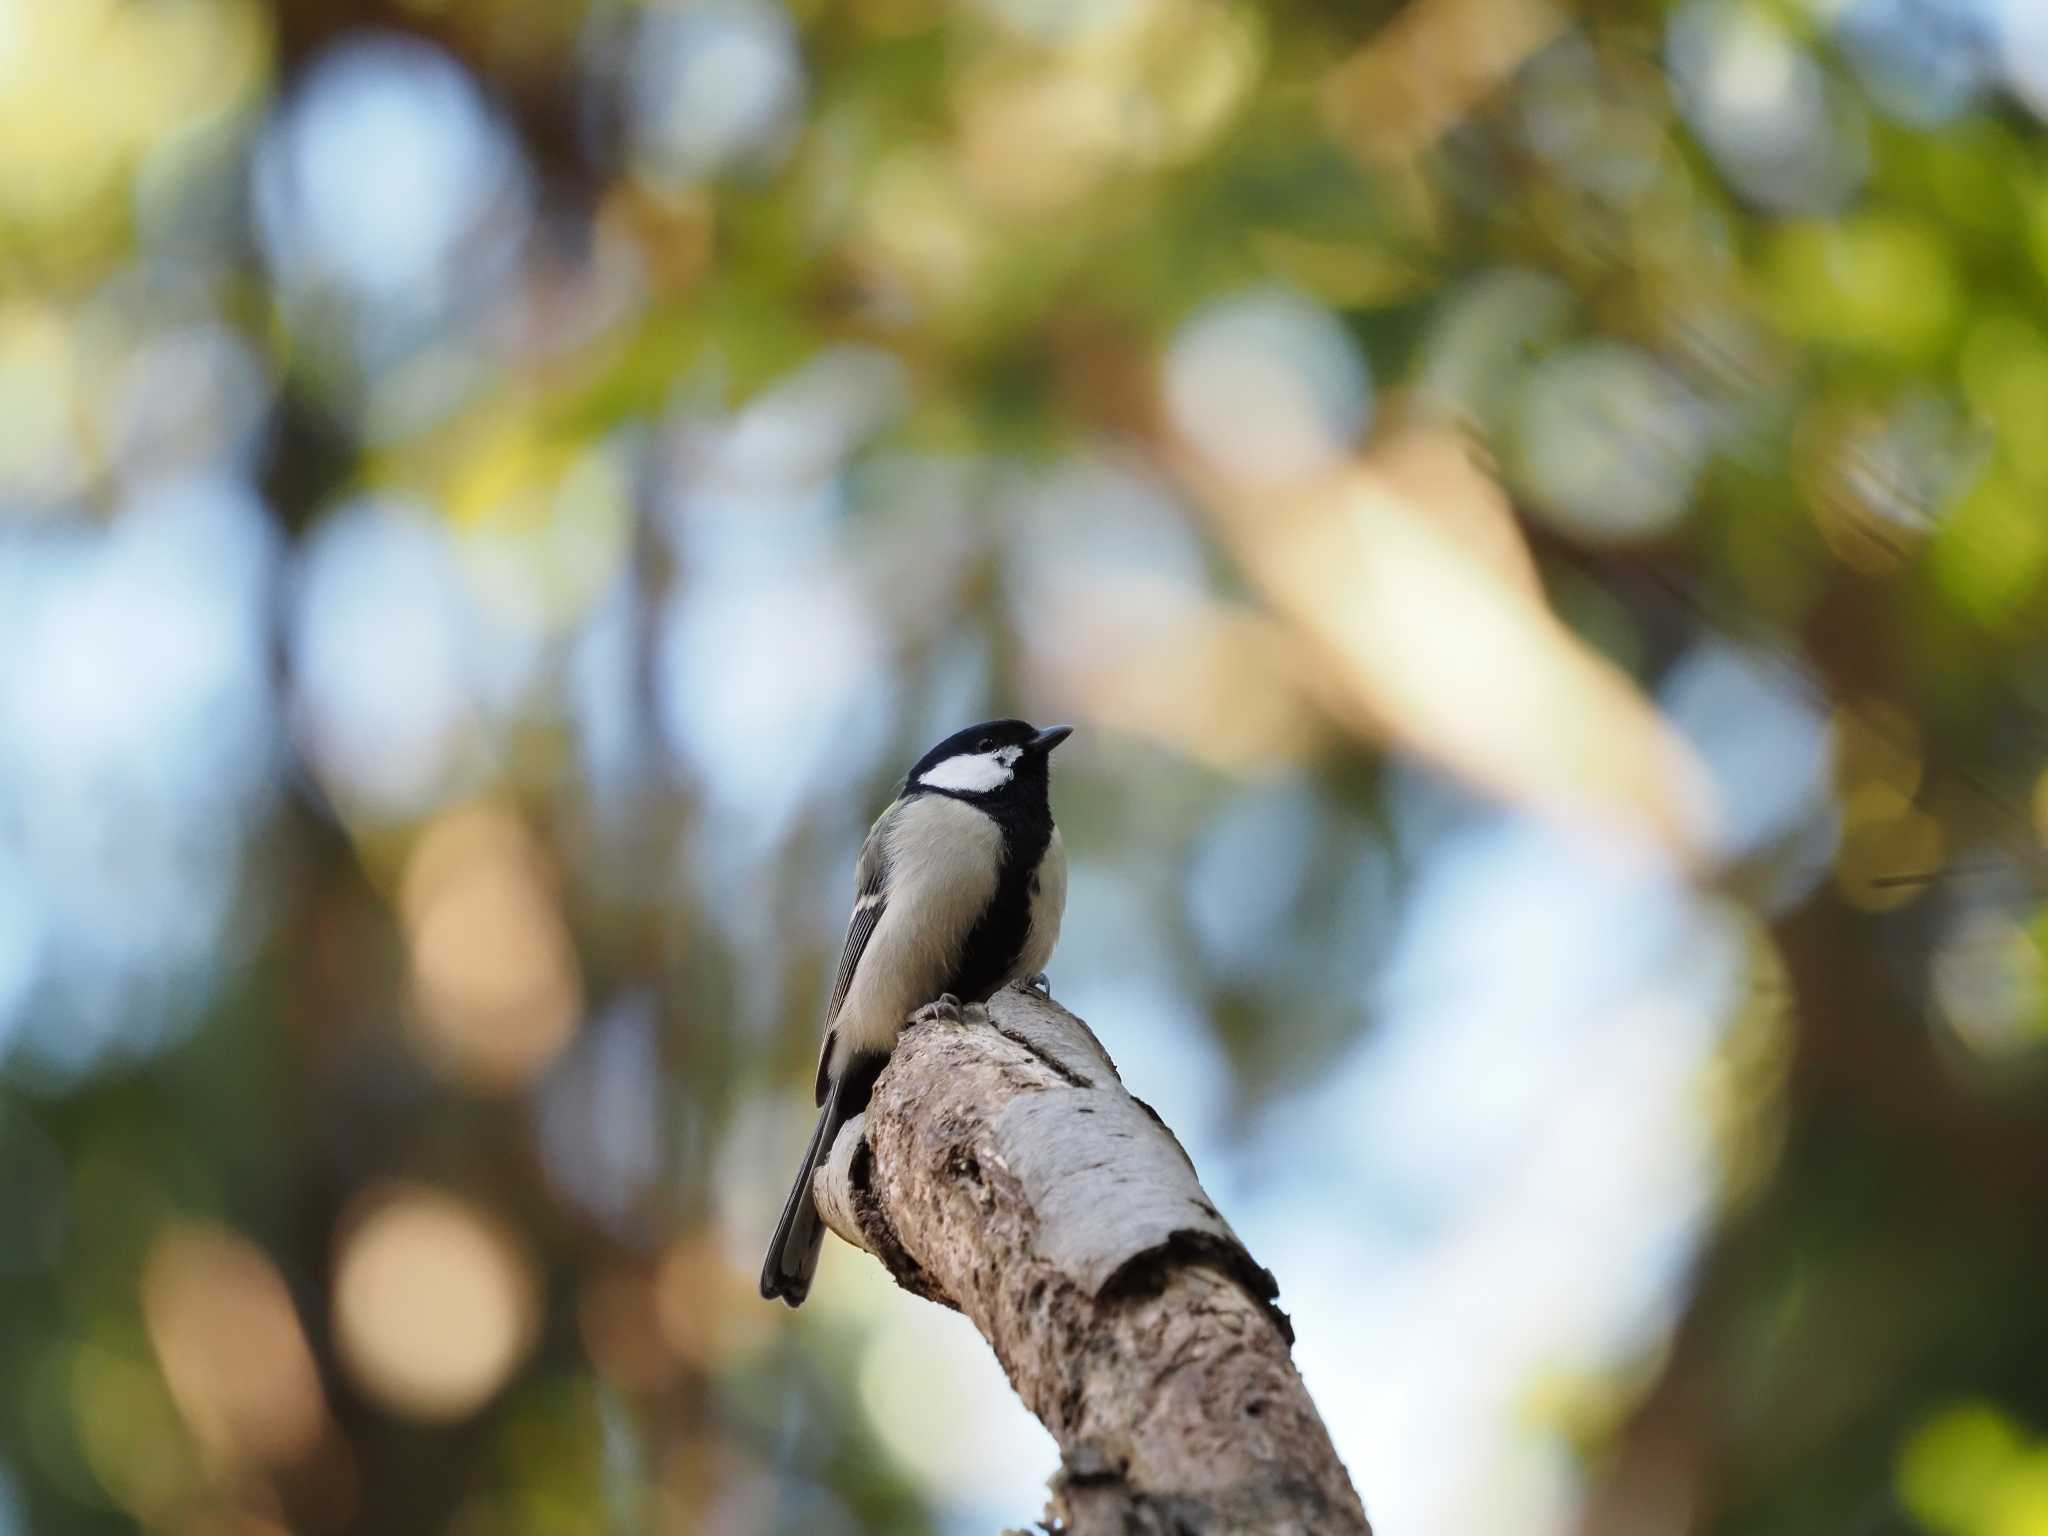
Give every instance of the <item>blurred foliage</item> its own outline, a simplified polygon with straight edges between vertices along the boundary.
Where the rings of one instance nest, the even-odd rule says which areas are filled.
[[[799,1320],[757,1302],[749,1272],[794,1154],[853,847],[918,744],[982,712],[1080,718],[1057,802],[1078,874],[1058,983],[1262,1231],[1287,1235],[1311,1383],[1389,1536],[1443,1530],[2048,1532],[2048,904],[2048,29],[2024,0],[1409,0],[1404,4],[870,0],[0,0],[0,1380],[0,1532],[817,1532],[987,1528],[1009,1491],[949,1450],[938,1348],[843,1254]],[[1463,1232],[1478,1198],[1446,1196],[1471,1155],[1509,1223],[1541,1229],[1587,1268],[1539,1276],[1474,1258],[1519,1339],[1390,1362],[1334,1323],[1361,1293],[1458,1328],[1456,1288],[1394,1286],[1358,1231]],[[1389,1427],[1431,1439],[1427,1387],[1492,1364],[1510,1406],[1407,1466]],[[1566,840],[1513,902],[1458,860],[1490,817]],[[1596,1242],[1568,1219],[1638,1163],[1654,1194]],[[1590,1149],[1526,1188],[1517,1137],[1584,1127]],[[1453,1101],[1352,1102],[1395,1062]],[[1631,955],[1628,988],[1580,984]]]

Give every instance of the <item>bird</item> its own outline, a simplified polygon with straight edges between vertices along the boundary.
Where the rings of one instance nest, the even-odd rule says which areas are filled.
[[[1073,732],[1067,724],[1038,729],[1019,719],[998,719],[965,728],[937,743],[914,764],[867,835],[856,864],[856,899],[828,1007],[814,1087],[819,1118],[768,1249],[760,1281],[761,1296],[799,1306],[809,1293],[825,1233],[812,1193],[813,1176],[845,1123],[862,1110],[906,1023],[958,1016],[962,1005],[983,1002],[1005,986],[1022,980],[1044,989],[1044,971],[1058,937],[1065,902],[1066,859],[1049,798],[1050,753]]]

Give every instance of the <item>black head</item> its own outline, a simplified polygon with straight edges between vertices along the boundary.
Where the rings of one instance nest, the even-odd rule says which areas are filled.
[[[1071,726],[1055,726],[1040,730],[1019,719],[987,721],[955,733],[931,748],[912,769],[905,783],[906,793],[938,792],[972,800],[998,800],[1028,795],[1043,799],[1048,781],[1048,754],[1073,731]]]

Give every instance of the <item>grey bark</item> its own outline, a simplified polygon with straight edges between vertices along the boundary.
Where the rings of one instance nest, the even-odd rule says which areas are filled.
[[[1083,1022],[1040,995],[1009,989],[959,1021],[912,1025],[901,1038],[864,1114],[846,1125],[813,1185],[823,1216],[834,1232],[880,1259],[903,1288],[963,1312],[987,1338],[1024,1403],[1044,1422],[1063,1452],[1047,1515],[1054,1529],[1091,1536],[1371,1536],[1363,1509],[1291,1359],[1292,1327],[1275,1304],[1277,1288],[1205,1196],[1183,1148],[1154,1112],[1126,1092],[1107,1054]]]

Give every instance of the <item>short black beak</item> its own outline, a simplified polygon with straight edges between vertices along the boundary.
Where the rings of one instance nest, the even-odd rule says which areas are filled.
[[[1055,725],[1039,731],[1028,744],[1031,749],[1041,754],[1047,754],[1072,734],[1074,728],[1069,725]]]

